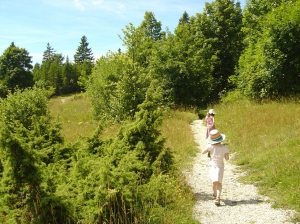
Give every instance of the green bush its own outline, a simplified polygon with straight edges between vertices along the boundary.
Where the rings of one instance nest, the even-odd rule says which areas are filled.
[[[60,124],[51,119],[48,106],[48,91],[42,89],[35,88],[22,91],[17,89],[14,94],[9,94],[6,99],[1,101],[0,118],[0,148],[1,152],[0,159],[2,166],[1,170],[0,191],[0,213],[3,214],[2,222],[32,222],[41,223],[60,218],[56,213],[55,218],[49,214],[47,210],[54,206],[48,203],[57,199],[51,197],[47,191],[49,179],[44,178],[44,174],[48,172],[48,167],[60,159],[60,150],[63,140],[60,134]]]

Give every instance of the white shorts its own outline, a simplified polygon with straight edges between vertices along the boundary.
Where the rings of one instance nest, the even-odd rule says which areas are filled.
[[[209,167],[210,173],[210,178],[212,182],[218,182],[222,183],[224,170],[224,167],[219,167],[210,165]]]

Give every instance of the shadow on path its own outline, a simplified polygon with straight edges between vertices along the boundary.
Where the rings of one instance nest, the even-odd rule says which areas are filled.
[[[251,205],[249,204],[256,204],[264,202],[263,200],[254,199],[240,200],[233,200],[223,199],[221,198],[222,203],[221,206],[233,206],[245,204]],[[212,194],[208,194],[204,192],[198,192],[194,194],[197,201],[214,201],[213,196]]]

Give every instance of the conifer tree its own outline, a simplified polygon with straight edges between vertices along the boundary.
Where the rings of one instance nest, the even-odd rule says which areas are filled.
[[[84,62],[93,63],[94,59],[93,54],[91,48],[87,47],[89,46],[89,42],[88,44],[86,36],[83,36],[81,39],[80,45],[78,47],[76,52],[74,56],[74,59],[75,63],[79,64],[83,64]]]
[[[78,77],[73,65],[69,60],[68,56],[67,55],[66,61],[63,65],[62,72],[62,93],[65,94],[69,93],[73,93],[80,90],[80,89],[77,83],[78,81]]]
[[[74,202],[80,200],[85,203],[77,205],[82,210],[92,209],[94,216],[94,222],[99,223],[103,223],[109,220],[114,223],[130,223],[133,217],[137,220],[141,219],[140,215],[143,211],[138,208],[142,203],[147,203],[144,194],[149,183],[157,176],[161,174],[167,173],[172,165],[173,159],[170,150],[164,146],[165,140],[161,133],[160,128],[162,121],[162,110],[161,106],[163,90],[159,86],[159,82],[155,79],[148,88],[144,102],[139,105],[139,111],[136,113],[134,121],[128,121],[124,123],[115,138],[104,141],[99,140],[99,132],[94,136],[88,140],[88,149],[80,149],[76,154],[76,159],[69,170],[75,184],[68,182],[67,185],[73,185],[71,194]],[[82,209],[82,204],[87,208]],[[163,194],[158,193],[160,198]],[[158,192],[153,188],[153,192]],[[90,204],[90,209],[86,206]],[[75,196],[73,192],[77,192]]]
[[[88,44],[86,36],[83,36],[80,43],[74,56],[74,60],[75,64],[74,68],[75,68],[74,72],[78,74],[78,80],[77,84],[82,87],[82,90],[84,90],[85,85],[91,74],[94,66],[94,59],[93,54],[91,48],[87,47],[90,45]]]
[[[26,220],[26,223],[31,223],[34,219],[38,223],[46,223],[44,218],[50,214],[43,214],[43,210],[46,209],[50,199],[44,190],[47,186],[47,181],[44,177],[48,165],[53,163],[59,159],[58,156],[63,139],[60,134],[60,125],[56,121],[52,121],[48,107],[48,92],[41,89],[34,88],[32,89],[27,89],[22,92],[18,90],[13,94],[9,94],[7,98],[1,102],[0,124],[0,160],[3,167],[0,182],[1,189],[0,194],[0,206],[1,214],[7,213],[7,219],[15,220],[11,223],[20,223],[20,220]]]
[[[43,54],[43,60],[42,60],[43,62],[53,58],[53,57],[56,53],[56,51],[51,47],[49,43],[47,43],[46,49]]]
[[[182,16],[179,20],[179,24],[177,25],[182,25],[186,23],[189,23],[190,21],[190,19],[188,13],[185,11]]]
[[[34,66],[33,71],[33,80],[36,81],[41,80],[42,76],[41,71],[41,65],[38,63],[37,62]]]

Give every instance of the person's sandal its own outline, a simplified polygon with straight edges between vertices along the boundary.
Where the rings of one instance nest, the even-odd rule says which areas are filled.
[[[213,194],[213,199],[215,200],[216,199],[216,195]]]
[[[215,205],[220,206],[220,198],[216,198],[215,201]]]

